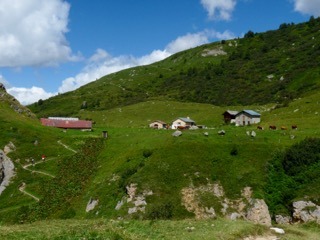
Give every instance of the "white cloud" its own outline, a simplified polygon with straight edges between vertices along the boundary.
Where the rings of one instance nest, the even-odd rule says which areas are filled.
[[[36,102],[40,99],[46,99],[55,95],[57,94],[55,93],[49,93],[44,90],[44,89],[37,87],[33,86],[32,88],[19,88],[15,87],[9,88],[7,90],[8,93],[13,96],[23,105],[27,105],[31,103]]]
[[[166,46],[166,50],[171,54],[188,49],[204,44],[209,42],[209,37],[207,33],[205,32],[198,32],[200,33],[190,34],[189,34],[179,37],[175,40],[170,43]]]
[[[318,0],[293,0],[294,4],[295,11],[300,12],[304,14],[308,14],[312,15],[316,17],[320,16],[320,1]]]
[[[65,37],[65,33],[69,30],[67,28],[70,5],[63,0],[0,0],[0,67],[14,67],[48,65],[55,65],[61,62],[74,60],[77,58],[72,56],[72,52]]]
[[[208,13],[209,18],[212,19],[229,20],[231,19],[231,15],[234,9],[236,4],[236,0],[201,0],[201,3],[205,9]]]
[[[129,56],[125,56],[113,57],[105,51],[99,48],[94,55],[89,59],[88,65],[83,68],[81,72],[74,77],[70,77],[64,80],[63,80],[62,84],[59,88],[58,93],[62,93],[76,89],[105,75],[138,65],[137,60]]]
[[[210,38],[227,39],[234,38],[234,35],[228,31],[221,33],[213,31],[205,31],[192,34],[190,33],[179,37],[167,45],[164,50],[155,50],[149,54],[141,57],[123,56],[113,57],[102,49],[97,49],[95,54],[89,58],[89,63],[79,74],[74,77],[70,77],[64,80],[58,91],[61,93],[74,90],[105,75],[135,66],[146,65],[165,59],[175,53],[201,45],[209,42]]]

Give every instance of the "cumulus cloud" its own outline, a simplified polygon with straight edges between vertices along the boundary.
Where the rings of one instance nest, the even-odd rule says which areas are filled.
[[[175,40],[170,43],[166,46],[166,50],[170,53],[174,53],[197,46],[201,45],[202,44],[208,43],[208,34],[205,32],[199,32],[201,33],[189,34],[179,37]]]
[[[72,56],[72,52],[65,37],[65,33],[69,30],[67,28],[70,5],[63,0],[0,0],[0,67],[13,67],[34,66],[55,65],[61,62],[76,60],[78,57]]]
[[[23,105],[27,105],[31,103],[36,102],[40,99],[46,99],[55,95],[57,94],[55,93],[50,93],[46,92],[43,88],[36,87],[34,86],[31,88],[19,88],[15,87],[9,88],[7,90],[8,93],[13,96]]]
[[[135,66],[146,65],[165,59],[175,53],[201,45],[209,42],[211,38],[226,39],[234,38],[234,36],[229,30],[222,33],[208,30],[202,32],[190,34],[190,33],[179,37],[170,43],[162,50],[155,50],[148,54],[141,57],[123,56],[114,57],[102,49],[97,49],[94,55],[89,58],[88,64],[80,73],[73,77],[70,77],[64,80],[58,91],[61,93],[74,90],[105,75]]]
[[[234,9],[236,4],[236,0],[201,0],[201,3],[207,12],[210,19],[229,20],[231,19],[231,15]]]
[[[305,14],[309,14],[314,16],[316,17],[320,16],[320,1],[318,0],[293,0],[294,3],[294,7],[295,11]]]

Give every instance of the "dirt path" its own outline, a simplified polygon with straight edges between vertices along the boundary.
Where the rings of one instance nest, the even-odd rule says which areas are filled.
[[[51,174],[45,172],[33,170],[32,169],[28,169],[28,167],[37,165],[38,164],[45,163],[45,162],[53,159],[49,159],[45,161],[39,161],[32,164],[32,163],[22,166],[23,168],[24,169],[31,172],[32,173],[36,173],[48,176],[54,178],[55,176]],[[39,201],[40,199],[32,194],[28,192],[25,190],[26,186],[26,183],[23,182],[21,186],[19,187],[19,191],[26,195],[27,195],[33,198],[34,200]]]
[[[50,160],[51,160],[53,159],[48,159],[44,161],[40,161],[33,163],[35,164],[30,163],[23,166],[23,170],[24,169],[33,173],[37,173],[49,176],[53,178],[55,177],[54,175],[41,171],[34,170],[30,169],[28,169],[28,167],[37,165],[38,164],[44,163]]]
[[[75,153],[76,153],[78,152],[74,150],[68,146],[64,144],[59,140],[58,142],[57,140],[58,143],[67,149]]]
[[[35,165],[44,163],[50,160],[52,160],[55,158],[51,158],[44,161],[40,161],[32,163],[27,164],[23,166],[22,165],[23,169],[24,169],[31,172],[31,173],[35,173],[45,175],[50,177],[55,178],[55,176],[51,174],[46,172],[29,169],[30,166],[35,166]],[[21,186],[19,187],[19,191],[23,192],[22,193],[31,197],[35,200],[37,201],[41,200],[39,198],[33,195],[32,194],[25,191],[26,185],[27,184],[23,182]],[[59,140],[58,143],[67,149],[75,153],[77,152],[68,146],[64,144]]]
[[[30,193],[29,193],[25,191],[26,184],[23,182],[19,188],[19,191],[23,192],[22,193],[31,197],[38,202],[39,200],[40,202],[40,199]]]
[[[24,168],[24,169],[31,172],[32,173],[36,173],[46,175],[51,177],[54,178],[55,176],[51,174],[44,172],[30,169],[26,168],[28,167],[33,164],[29,164],[22,167]]]

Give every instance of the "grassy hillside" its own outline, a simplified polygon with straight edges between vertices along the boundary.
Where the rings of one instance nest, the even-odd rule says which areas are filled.
[[[47,175],[34,172],[32,171],[41,171],[48,174],[56,175],[58,171],[58,162],[75,153],[62,146],[59,142],[64,143],[76,150],[82,147],[83,143],[82,135],[77,132],[64,133],[60,130],[51,128],[46,128],[42,126],[37,118],[26,108],[22,106],[11,96],[1,89],[0,96],[0,129],[1,133],[0,144],[2,150],[11,141],[16,149],[8,154],[14,164],[16,174],[11,183],[5,190],[0,197],[0,221],[4,220],[10,222],[15,221],[15,215],[20,207],[26,206],[35,202],[31,197],[23,194],[18,190],[22,183],[26,183],[26,191],[38,197],[42,197],[40,189],[44,182],[53,179]],[[26,167],[31,164],[32,157],[36,163],[40,162],[42,164]],[[46,162],[42,162],[41,157],[43,154],[47,156]]]
[[[18,174],[17,181],[1,198],[5,199],[6,204],[1,206],[1,221],[22,221],[26,222],[45,218],[94,218],[107,217],[152,218],[156,215],[161,218],[179,219],[194,216],[181,205],[181,192],[183,188],[191,186],[198,187],[211,183],[219,182],[223,187],[228,199],[239,199],[243,187],[251,186],[255,197],[267,199],[266,193],[268,174],[268,162],[272,161],[275,152],[284,150],[308,137],[320,137],[319,124],[319,91],[314,94],[295,100],[286,107],[281,108],[276,104],[243,107],[237,106],[219,107],[207,104],[191,103],[182,103],[170,101],[149,101],[125,107],[101,111],[82,110],[78,115],[82,118],[91,118],[96,122],[93,133],[70,131],[63,133],[59,130],[39,127],[38,131],[47,136],[46,131],[52,131],[51,138],[53,143],[60,139],[73,148],[80,151],[76,154],[60,146],[54,146],[57,152],[50,155],[59,162],[56,166],[52,161],[48,166],[39,165],[35,167],[51,172],[57,179],[36,175]],[[262,126],[267,130],[257,131],[255,126],[239,127],[223,124],[222,114],[226,109],[239,110],[244,108],[256,110],[262,114]],[[148,127],[149,122],[158,119],[169,122],[180,116],[188,116],[200,124],[209,128],[192,131],[184,131],[182,136],[178,138],[172,137],[172,130],[155,130]],[[119,211],[115,210],[116,205],[126,194],[126,188],[132,183],[137,184],[139,193],[151,189],[154,195],[146,197],[147,205],[145,214],[136,214],[129,216],[127,212],[131,205],[126,203]],[[27,188],[41,198],[39,204],[29,198],[28,202],[12,202],[9,194],[18,194],[17,184],[28,175],[31,182],[27,182]],[[85,148],[90,146],[91,139],[101,139],[102,130],[107,130],[109,138],[105,142],[102,147],[93,151]],[[200,203],[204,206],[217,206],[217,213],[221,207],[214,197],[204,196]],[[86,206],[90,199],[99,199],[98,208],[86,214]],[[307,188],[288,202],[308,195],[317,196],[313,188]],[[289,128],[285,131],[268,131],[268,125],[285,126]],[[253,139],[245,133],[253,130],[257,132],[257,136]],[[226,136],[220,136],[216,133],[223,128],[226,132]],[[292,124],[298,124],[298,130],[289,129]],[[13,206],[27,206],[19,209],[18,214]],[[60,151],[66,151],[62,159]],[[82,157],[81,152],[86,152],[86,157]],[[208,132],[209,136],[205,137],[203,132]]]
[[[240,105],[263,104],[274,102],[285,104],[305,93],[320,89],[320,75],[318,67],[320,52],[320,34],[318,30],[320,26],[320,19],[312,19],[308,22],[295,25],[291,24],[282,24],[278,30],[270,31],[263,33],[256,33],[248,32],[244,38],[212,43],[178,53],[162,61],[146,66],[136,67],[111,74],[84,86],[74,91],[59,95],[44,101],[41,100],[29,106],[38,116],[61,115],[77,115],[80,109],[100,110],[116,108],[149,100],[158,100],[206,103],[217,105]]]

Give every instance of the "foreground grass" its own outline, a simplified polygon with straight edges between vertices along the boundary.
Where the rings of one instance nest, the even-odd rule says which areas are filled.
[[[244,221],[231,221],[222,219],[203,221],[188,220],[176,221],[125,221],[101,220],[59,220],[37,222],[30,224],[4,226],[0,226],[0,239],[4,240],[8,239],[12,240],[17,239],[76,239],[126,239],[130,240],[141,239],[200,239],[204,240],[221,239],[226,240],[239,239],[243,239],[247,237],[268,236],[277,236],[266,227],[254,224]],[[312,225],[288,226],[285,227],[285,235],[278,236],[282,239],[307,239],[311,240],[319,239],[320,233],[320,228],[316,224]]]

